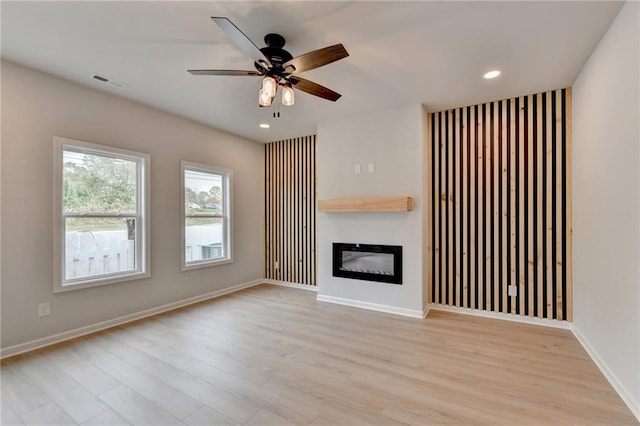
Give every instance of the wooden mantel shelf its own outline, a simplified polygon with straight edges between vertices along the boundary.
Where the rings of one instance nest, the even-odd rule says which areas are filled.
[[[321,200],[318,201],[318,212],[335,213],[358,212],[404,212],[412,210],[412,198],[407,196],[394,196],[390,197],[368,197],[346,198],[337,198]]]

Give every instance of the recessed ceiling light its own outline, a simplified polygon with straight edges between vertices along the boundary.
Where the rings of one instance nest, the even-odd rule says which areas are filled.
[[[265,129],[271,128],[269,127],[271,126],[267,123],[262,123],[258,125],[260,126],[258,127]]]
[[[495,78],[499,76],[501,72],[498,70],[493,70],[484,74],[484,78],[487,79],[491,79]]]

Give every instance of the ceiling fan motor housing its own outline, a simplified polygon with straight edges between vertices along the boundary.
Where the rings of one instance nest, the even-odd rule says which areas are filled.
[[[269,60],[273,66],[270,70],[263,64],[259,62],[255,62],[255,66],[257,70],[273,76],[282,77],[288,73],[283,67],[282,65],[294,57],[287,51],[282,48],[285,44],[285,38],[278,34],[273,33],[265,35],[264,39],[266,46],[260,49],[260,50]]]

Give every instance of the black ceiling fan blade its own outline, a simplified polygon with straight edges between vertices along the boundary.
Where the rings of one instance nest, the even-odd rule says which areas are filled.
[[[251,39],[244,34],[235,24],[228,19],[223,17],[212,16],[211,18],[230,39],[245,53],[256,62],[263,64],[265,68],[270,68],[274,65],[269,60],[251,40]]]
[[[337,44],[332,46],[327,47],[309,52],[294,58],[284,63],[282,67],[291,74],[311,70],[350,56],[342,44]]]
[[[234,70],[186,70],[193,75],[198,75],[219,76],[259,76],[263,75],[256,71]]]
[[[292,76],[287,79],[293,86],[293,87],[302,91],[334,102],[338,100],[342,95],[334,91],[312,81],[301,78],[297,76]]]

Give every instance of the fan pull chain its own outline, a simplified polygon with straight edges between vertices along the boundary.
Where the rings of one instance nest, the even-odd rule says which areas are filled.
[[[280,106],[278,102],[274,102],[272,105],[274,106],[273,118],[280,118]]]

